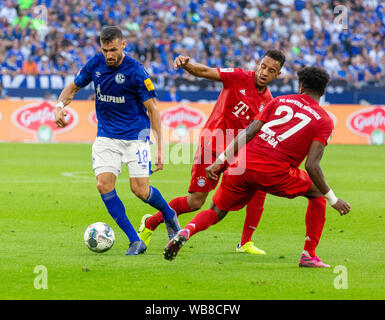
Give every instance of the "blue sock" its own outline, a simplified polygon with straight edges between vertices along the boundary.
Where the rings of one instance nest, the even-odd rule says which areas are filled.
[[[144,202],[149,204],[153,207],[162,212],[162,215],[164,220],[168,220],[172,219],[175,215],[175,212],[168,204],[157,189],[152,186],[149,186],[150,190],[149,194],[147,198]]]
[[[136,231],[133,227],[128,218],[125,212],[125,208],[122,202],[118,196],[115,189],[108,193],[100,195],[109,213],[119,226],[125,233],[129,239],[130,242],[139,241],[140,239]]]

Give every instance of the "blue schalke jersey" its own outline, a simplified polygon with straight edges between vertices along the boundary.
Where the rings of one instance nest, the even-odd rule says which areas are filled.
[[[74,80],[75,85],[79,87],[85,87],[93,80],[96,93],[95,102],[98,125],[97,136],[126,140],[145,140],[149,138],[150,121],[145,108],[143,102],[151,98],[156,97],[156,92],[148,74],[140,62],[126,54],[121,64],[117,67],[110,67],[106,65],[105,59],[102,53],[98,53],[86,63]]]

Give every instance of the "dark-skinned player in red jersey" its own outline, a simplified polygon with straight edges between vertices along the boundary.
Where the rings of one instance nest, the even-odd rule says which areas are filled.
[[[207,179],[205,169],[214,162],[217,157],[241,130],[246,128],[252,122],[254,118],[273,98],[267,85],[278,76],[285,61],[285,55],[279,50],[268,50],[261,59],[256,71],[248,71],[238,68],[211,68],[202,64],[191,62],[189,57],[181,56],[177,57],[174,62],[174,69],[181,67],[192,75],[223,83],[223,88],[211,114],[200,134],[200,139],[191,172],[191,179],[187,196],[177,197],[168,204],[179,214],[195,211],[201,208],[210,192],[216,188],[218,181]],[[254,231],[257,227],[263,212],[266,193],[258,190],[247,205],[246,214],[241,240],[235,251],[256,254],[266,254],[263,250],[257,248],[251,240]],[[138,233],[141,239],[148,245],[153,232],[163,220],[161,212],[152,215],[144,215]]]
[[[306,213],[306,232],[305,245],[299,263],[299,267],[330,267],[318,258],[315,251],[320,239],[325,221],[326,203],[326,198],[330,205],[342,215],[347,214],[350,210],[350,205],[343,200],[336,197],[333,191],[328,185],[320,166],[320,162],[333,130],[333,122],[325,110],[319,106],[320,97],[324,95],[329,78],[328,74],[323,68],[305,67],[298,72],[299,86],[299,93],[295,95],[280,96],[271,101],[249,126],[232,141],[226,149],[206,171],[208,177],[216,181],[227,157],[237,153],[242,147],[246,148],[244,153],[240,152],[238,158],[245,155],[246,159],[238,159],[240,163],[246,163],[244,174],[231,174],[230,170],[235,164],[230,166],[225,172],[221,183],[213,197],[210,209],[198,213],[166,246],[164,250],[164,257],[169,260],[173,260],[181,248],[191,236],[206,229],[219,221],[230,211],[239,210],[247,204],[257,191],[263,191],[280,197],[293,198],[300,196],[308,197],[308,205]],[[306,171],[298,168],[306,157],[305,165]]]

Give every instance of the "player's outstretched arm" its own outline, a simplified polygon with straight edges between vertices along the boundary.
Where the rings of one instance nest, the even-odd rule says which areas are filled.
[[[336,197],[332,189],[327,184],[322,170],[320,164],[324,151],[324,145],[320,142],[316,140],[312,142],[307,159],[305,163],[305,167],[314,184],[321,194],[325,196],[332,207],[340,213],[340,215],[346,215],[350,210],[350,205],[343,200]]]
[[[163,169],[164,160],[163,159],[163,142],[162,137],[161,124],[160,113],[158,107],[157,107],[155,98],[151,98],[143,102],[144,105],[147,110],[151,125],[151,128],[154,132],[155,137],[157,141],[157,152],[155,161],[156,167],[156,169],[152,171],[155,172]]]
[[[179,55],[174,61],[173,65],[175,70],[179,69],[177,68],[182,68],[194,76],[204,78],[215,81],[219,81],[221,80],[220,75],[217,69],[216,68],[212,68],[202,64],[193,62],[190,62],[190,58],[191,57]]]
[[[265,122],[258,120],[254,120],[246,129],[241,131],[232,141],[228,146],[224,152],[218,156],[215,162],[206,168],[207,177],[214,180],[218,180],[219,177],[217,173],[224,163],[228,157],[235,155],[238,151],[240,149],[248,142],[255,137],[255,136],[261,129]]]
[[[72,101],[74,96],[81,88],[76,86],[74,82],[72,82],[63,89],[58,99],[58,102],[55,108],[54,112],[55,118],[55,122],[58,127],[64,127],[68,124],[66,120],[65,121],[66,112],[64,108],[65,106],[69,105]]]

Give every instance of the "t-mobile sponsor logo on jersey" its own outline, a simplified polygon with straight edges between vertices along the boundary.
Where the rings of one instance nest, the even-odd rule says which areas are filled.
[[[347,122],[347,126],[355,133],[368,139],[368,143],[373,144],[381,145],[385,143],[385,107],[381,106],[377,106],[361,110],[354,113],[348,117]]]
[[[249,109],[249,106],[244,103],[243,101],[239,101],[239,103],[234,107],[234,111],[232,112],[238,119],[240,116],[244,116]],[[248,120],[250,117],[251,116],[247,115],[244,117]]]
[[[54,110],[55,106],[47,101],[43,101],[45,102],[29,104],[20,108],[13,113],[12,120],[16,126],[24,131],[34,133],[36,141],[45,142],[54,141],[56,134],[71,130],[78,123],[78,117],[75,111],[68,107],[65,108],[67,113],[66,118],[68,125],[64,128],[58,128],[55,123]]]

